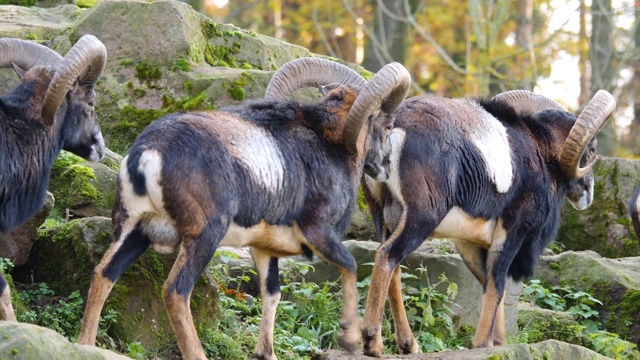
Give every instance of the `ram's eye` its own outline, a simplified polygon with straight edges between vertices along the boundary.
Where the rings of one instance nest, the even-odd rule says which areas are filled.
[[[390,134],[392,128],[390,127],[392,126],[389,126],[385,127],[385,134],[388,135]]]

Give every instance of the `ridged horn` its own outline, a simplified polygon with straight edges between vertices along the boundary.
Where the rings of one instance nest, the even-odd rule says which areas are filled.
[[[334,61],[318,58],[305,57],[293,60],[285,64],[274,74],[267,87],[264,98],[278,100],[286,100],[295,91],[304,87],[314,87],[318,85],[327,85],[332,83],[347,84],[360,88],[365,86],[366,82],[363,77],[353,70],[346,66]]]
[[[43,103],[42,112],[42,118],[44,123],[49,125],[53,124],[57,110],[65,97],[77,79],[84,85],[91,85],[96,83],[105,66],[107,57],[107,52],[105,47],[94,35],[83,35],[71,49],[61,62],[56,68],[56,72],[49,86]]]
[[[59,54],[45,46],[29,41],[19,39],[7,38],[0,38],[0,68],[4,68],[11,67],[13,63],[17,65],[23,70],[27,70],[37,65],[54,66],[61,62],[63,59]]]
[[[375,75],[366,85],[357,98],[349,113],[343,134],[343,142],[352,153],[357,153],[357,140],[363,125],[375,109],[380,105],[382,111],[388,114],[394,112],[395,110],[405,98],[409,90],[411,83],[411,78],[409,73],[404,66],[399,63],[395,62],[386,65],[379,71]]]
[[[578,117],[575,123],[571,129],[563,147],[560,157],[560,165],[565,174],[574,179],[579,179],[586,175],[594,164],[595,160],[584,167],[580,167],[580,161],[588,145],[601,128],[603,127],[606,121],[616,108],[616,100],[610,93],[604,90],[599,90],[593,97]]]
[[[554,109],[565,111],[568,111],[563,106],[553,100],[540,95],[538,95],[526,90],[511,90],[499,94],[493,97],[492,100],[499,100],[505,102],[514,108],[519,115],[530,115],[541,110]]]

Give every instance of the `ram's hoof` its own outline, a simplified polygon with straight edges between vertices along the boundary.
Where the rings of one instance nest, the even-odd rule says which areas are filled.
[[[371,327],[362,329],[363,347],[363,353],[368,356],[377,357],[381,357],[383,348],[380,327]]]
[[[399,355],[400,354],[412,354],[419,353],[420,349],[419,345],[416,340],[412,335],[411,337],[405,340],[400,339],[396,338],[396,342]]]

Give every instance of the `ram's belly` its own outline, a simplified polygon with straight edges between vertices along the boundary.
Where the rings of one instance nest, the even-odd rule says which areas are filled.
[[[491,245],[495,234],[497,221],[494,219],[489,220],[482,218],[474,218],[458,207],[454,207],[445,217],[440,223],[432,236],[434,238],[453,238],[470,242],[488,249]]]
[[[274,256],[288,256],[302,254],[302,244],[309,244],[300,229],[295,223],[291,226],[270,225],[263,221],[259,223],[251,227],[242,227],[235,223],[231,224],[220,245],[221,246],[241,247],[248,246],[260,249]]]

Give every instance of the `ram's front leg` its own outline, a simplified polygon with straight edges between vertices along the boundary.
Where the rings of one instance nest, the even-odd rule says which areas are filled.
[[[255,358],[261,360],[276,360],[273,344],[273,335],[276,311],[281,295],[279,277],[278,258],[272,257],[260,250],[251,247],[251,254],[259,276],[262,307],[262,315],[259,332],[259,336],[254,355]]]

